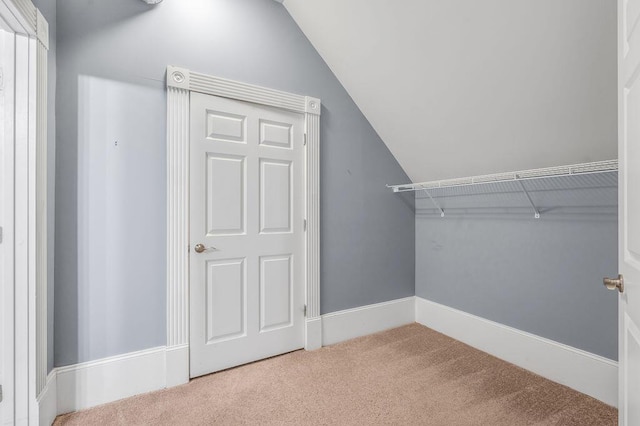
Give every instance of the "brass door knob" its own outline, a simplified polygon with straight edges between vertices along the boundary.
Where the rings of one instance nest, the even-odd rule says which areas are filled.
[[[195,245],[194,249],[196,253],[203,253],[206,249],[206,247],[202,244],[199,244]]]
[[[624,280],[622,275],[619,275],[617,279],[607,278],[603,278],[603,283],[606,288],[610,290],[614,290],[617,289],[620,293],[624,292]]]

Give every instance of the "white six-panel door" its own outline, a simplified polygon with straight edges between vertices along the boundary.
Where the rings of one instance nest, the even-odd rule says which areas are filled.
[[[304,233],[304,192],[303,155],[304,115],[239,101],[192,92],[190,108],[190,375],[194,377],[304,347],[304,285],[303,281]]]
[[[624,278],[624,292],[619,293],[619,367],[620,371],[619,424],[627,426],[640,425],[640,24],[640,0],[618,0],[619,60],[619,200],[619,269]]]

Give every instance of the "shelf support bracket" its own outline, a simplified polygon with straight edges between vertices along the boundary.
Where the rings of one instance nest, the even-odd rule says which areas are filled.
[[[534,216],[535,220],[540,218],[540,213],[523,184],[521,180],[517,180],[517,181],[519,185],[534,211]]]
[[[423,189],[423,190],[427,195],[433,204],[440,212],[440,215],[443,219],[445,215],[444,211],[440,206],[433,198],[427,189]]]

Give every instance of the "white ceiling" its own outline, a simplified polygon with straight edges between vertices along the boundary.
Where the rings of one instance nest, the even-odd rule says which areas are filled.
[[[616,20],[616,2],[600,0],[346,0],[285,0],[284,5],[396,157],[413,182],[610,159],[617,157]]]

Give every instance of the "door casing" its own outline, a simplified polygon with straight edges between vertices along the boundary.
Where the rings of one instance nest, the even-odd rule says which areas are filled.
[[[6,369],[13,371],[3,384],[4,397],[1,422],[21,424],[38,424],[41,418],[40,399],[48,382],[47,359],[48,344],[47,333],[47,234],[46,230],[47,210],[47,187],[46,174],[47,152],[47,79],[48,23],[31,1],[0,0],[0,27],[10,36],[8,54],[2,61],[13,69],[4,75],[1,90],[5,91],[4,140],[5,154],[2,159],[3,193],[1,221],[2,231],[3,266],[0,277],[0,288],[4,293],[2,310],[5,317],[2,325],[3,343],[2,353]]]
[[[195,92],[248,102],[304,114],[305,127],[304,160],[305,234],[304,279],[306,311],[305,326],[305,349],[312,350],[322,346],[322,333],[320,313],[320,220],[319,189],[320,167],[320,123],[321,101],[317,98],[294,94],[199,73],[170,65],[167,69],[167,224],[167,326],[166,383],[168,387],[188,382],[189,378],[189,195],[190,92]]]

